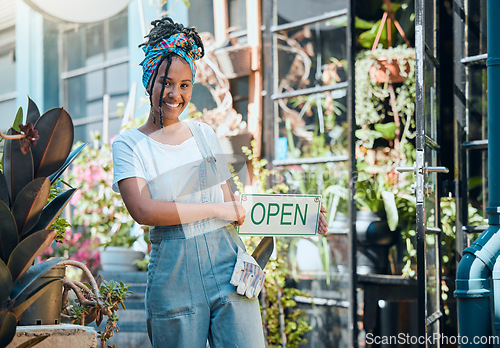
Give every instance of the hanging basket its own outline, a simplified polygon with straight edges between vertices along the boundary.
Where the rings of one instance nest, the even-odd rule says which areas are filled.
[[[369,74],[371,79],[378,83],[401,83],[405,81],[410,71],[410,65],[407,59],[403,57],[396,57],[389,59],[385,57],[381,57],[376,60],[369,70]],[[404,75],[401,74],[400,66],[404,66]],[[403,61],[403,64],[400,62]]]
[[[239,45],[237,46],[233,46],[216,49],[214,53],[216,57],[221,71],[228,79],[232,79],[244,76],[250,75],[251,71],[251,49],[249,45]]]

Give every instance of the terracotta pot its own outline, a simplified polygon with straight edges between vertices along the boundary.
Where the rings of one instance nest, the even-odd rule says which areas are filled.
[[[405,81],[407,77],[401,75],[400,67],[398,61],[404,59],[405,63],[404,65],[406,74],[408,74],[410,70],[410,66],[408,61],[404,58],[400,58],[394,57],[390,62],[389,59],[385,57],[377,58],[378,63],[374,63],[371,67],[369,71],[370,77],[378,83],[400,83]]]

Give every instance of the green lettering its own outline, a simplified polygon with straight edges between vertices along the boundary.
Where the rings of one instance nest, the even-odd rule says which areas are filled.
[[[256,225],[258,225],[262,223],[265,217],[265,208],[263,204],[261,203],[256,203],[252,208],[251,214],[251,218],[252,222]],[[262,215],[262,219],[258,222],[254,219],[254,211],[257,206],[261,206],[263,211]]]
[[[292,213],[290,212],[285,212],[285,207],[289,206],[293,206],[293,204],[288,203],[284,203],[282,207],[281,220],[281,225],[291,225],[291,222],[287,222],[283,221],[284,215],[292,215]]]
[[[297,215],[300,214],[300,217],[302,221],[303,226],[304,225],[306,224],[307,212],[308,204],[305,205],[305,211],[303,216],[302,213],[299,208],[299,204],[296,204],[295,214],[294,225],[296,225]]]
[[[276,203],[269,203],[268,208],[268,212],[267,225],[269,225],[269,221],[271,216],[277,216],[279,212],[279,205]],[[271,207],[276,207],[277,210],[274,212],[271,211]]]

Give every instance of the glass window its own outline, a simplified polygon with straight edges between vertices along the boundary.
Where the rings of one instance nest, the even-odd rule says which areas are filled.
[[[247,30],[246,5],[246,0],[230,0],[226,3],[228,3],[228,12],[229,26],[235,30]]]
[[[204,0],[190,0],[190,5],[189,18],[188,18],[190,26],[195,26],[199,33],[205,32],[209,32],[214,34],[214,17],[213,2]]]
[[[103,105],[103,95],[110,94],[109,110],[110,124],[119,124],[118,113],[119,103],[126,103],[129,91],[128,70],[128,39],[127,12],[125,11],[112,18],[99,23],[81,26],[76,30],[72,29],[64,32],[64,54],[63,69],[64,103],[73,118],[78,120],[76,124],[76,140],[90,141],[90,131],[102,131]],[[110,138],[119,131],[119,127],[110,127]]]
[[[15,29],[13,26],[9,29],[3,30],[0,37],[5,44],[0,47],[0,116],[0,130],[5,131],[12,125],[16,111],[16,67],[15,44],[16,34]]]

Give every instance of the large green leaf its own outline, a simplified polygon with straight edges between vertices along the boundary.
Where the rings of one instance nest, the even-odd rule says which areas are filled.
[[[59,169],[65,162],[71,150],[74,137],[74,130],[73,123],[69,114],[62,108],[55,108],[48,111],[38,119],[34,127],[38,131],[39,139],[37,145],[32,147],[34,167],[34,177],[40,177],[49,176]]]
[[[19,239],[16,225],[15,220],[10,210],[3,201],[0,201],[0,258],[6,263],[9,258],[11,253],[18,244]]]
[[[382,197],[386,214],[387,220],[388,225],[391,231],[395,231],[398,226],[399,218],[397,207],[395,200],[395,194],[389,191],[383,191],[382,193]]]
[[[22,238],[23,235],[34,227],[38,221],[49,196],[50,192],[50,182],[48,178],[42,177],[34,180],[24,187],[17,197],[13,204],[12,213],[15,219],[18,230],[18,234]]]
[[[23,112],[22,107],[19,107],[15,118],[13,123],[12,128],[18,132],[20,132],[19,124],[20,125],[21,125],[23,121]]]
[[[32,123],[33,125],[36,123],[40,116],[40,114],[39,110],[37,106],[33,101],[32,99],[28,97],[28,104],[27,119],[26,123]]]
[[[27,236],[37,231],[45,229],[49,227],[60,214],[64,208],[66,206],[77,189],[73,188],[64,192],[60,194],[55,198],[43,209],[40,217],[37,223],[26,236]]]
[[[9,192],[5,178],[5,177],[2,171],[0,171],[0,201],[3,201],[6,205],[10,207],[10,197]]]
[[[0,285],[1,283],[0,290],[0,306],[1,306],[6,302],[10,295],[12,288],[12,284],[13,284],[11,275],[9,270],[6,264],[1,260],[0,261]]]
[[[47,286],[51,284],[54,282],[62,282],[62,279],[51,279],[44,283],[29,296],[26,300],[22,302],[12,309],[12,312],[18,320],[22,315],[27,308],[28,308],[41,296],[51,287]]]
[[[24,292],[31,292],[34,290],[29,287],[39,278],[52,268],[58,263],[65,258],[60,257],[58,258],[54,258],[44,262],[36,264],[30,267],[14,284],[10,294],[12,302],[13,301],[17,300],[18,297],[24,294]]]
[[[374,126],[375,130],[381,133],[384,138],[390,140],[395,138],[396,134],[396,127],[397,129],[395,122],[389,122],[387,123],[379,124],[375,124]]]
[[[17,320],[15,316],[12,312],[3,310],[0,313],[0,347],[6,347],[13,339],[15,335],[16,331]]]
[[[13,202],[23,187],[33,180],[33,159],[31,149],[25,154],[22,153],[19,140],[6,140],[4,145],[3,168],[7,186],[9,193],[11,202]],[[7,134],[15,134],[11,128]]]
[[[49,176],[49,178],[51,182],[52,185],[57,179],[64,171],[74,160],[83,149],[88,143],[84,143],[70,153],[62,167],[57,170],[56,172]]]
[[[32,264],[36,257],[40,255],[52,242],[56,234],[56,230],[43,230],[34,233],[20,242],[10,255],[7,265],[10,270],[14,282],[18,280],[20,276],[22,276]]]

